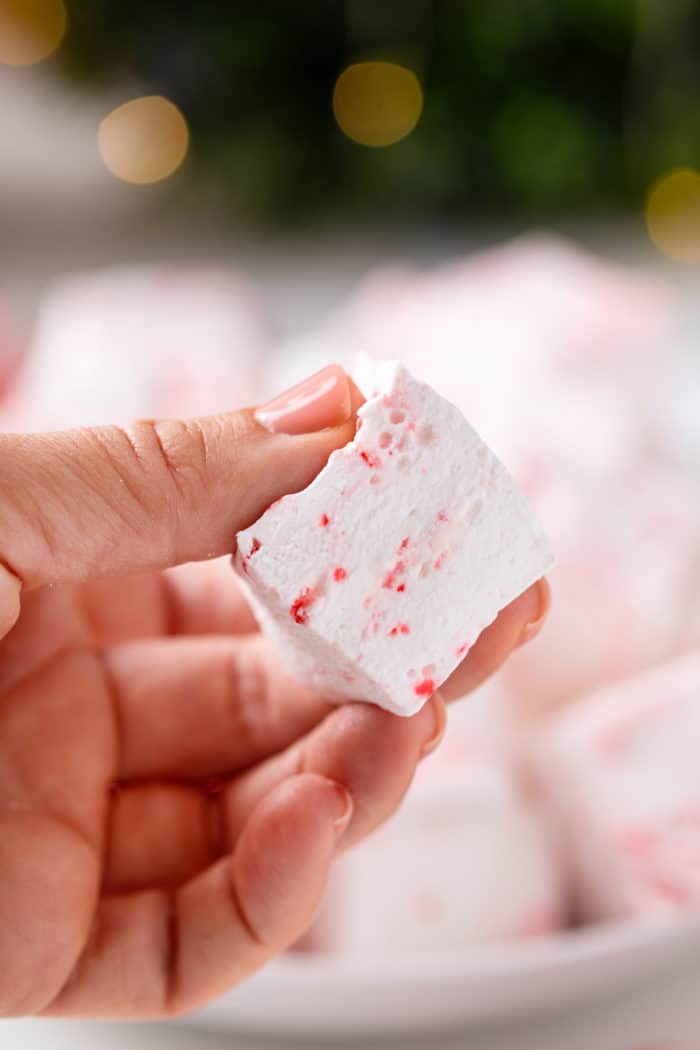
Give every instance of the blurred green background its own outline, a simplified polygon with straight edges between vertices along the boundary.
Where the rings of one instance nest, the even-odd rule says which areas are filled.
[[[512,225],[640,210],[646,192],[656,176],[678,165],[700,166],[700,5],[694,0],[480,0],[334,0],[290,3],[221,3],[215,0],[74,0],[68,4],[69,30],[56,59],[69,76],[92,87],[132,84],[135,93],[163,93],[181,108],[191,128],[191,152],[180,178],[200,179],[231,214],[256,223],[290,224],[336,216],[428,221],[460,217],[504,220]],[[423,89],[423,110],[414,131],[401,141],[382,150],[356,144],[342,133],[332,111],[333,87],[348,63],[373,59],[395,62],[414,71]]]

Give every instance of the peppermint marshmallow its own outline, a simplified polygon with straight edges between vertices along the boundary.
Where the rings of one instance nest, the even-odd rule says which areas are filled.
[[[451,720],[439,750],[421,765],[408,794],[397,813],[366,840],[342,855],[334,866],[318,917],[303,946],[307,949],[364,957],[457,951],[476,945],[537,939],[557,931],[565,924],[567,904],[555,833],[537,804],[522,792],[510,764],[507,749],[488,719],[473,719],[471,702],[458,708],[470,717]]]
[[[535,769],[560,820],[569,845],[581,919],[589,920],[662,915],[700,906],[700,770],[697,759],[700,736],[700,650],[598,693],[562,715],[535,748]]]
[[[264,337],[263,317],[254,297],[236,273],[221,267],[186,267],[170,265],[122,266],[69,276],[53,285],[43,300],[27,363],[8,407],[17,428],[46,428],[127,422],[141,416],[208,414],[255,400],[257,377]]]
[[[280,499],[254,525],[238,534],[236,563],[259,619],[291,669],[307,685],[333,700],[364,699],[406,717],[416,712],[462,660],[483,629],[494,620],[499,611],[551,568],[553,559],[541,528],[509,475],[456,408],[396,362],[384,362],[365,376],[363,390],[368,399],[358,412],[358,431],[353,441],[332,454],[326,466],[306,490]]]

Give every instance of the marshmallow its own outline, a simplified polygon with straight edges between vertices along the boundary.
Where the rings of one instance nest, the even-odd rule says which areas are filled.
[[[481,632],[505,606],[551,568],[553,559],[541,529],[507,472],[457,410],[397,362],[377,365],[371,384],[363,389],[368,399],[358,412],[358,431],[353,442],[333,453],[324,469],[306,490],[280,499],[254,525],[238,534],[236,565],[247,586],[255,612],[293,672],[310,687],[333,700],[364,699],[403,716],[415,713],[455,668]]]
[[[468,719],[456,725],[451,721],[438,751],[422,764],[398,812],[383,826],[336,861],[315,923],[303,946],[307,949],[368,957],[461,950],[480,944],[538,939],[563,927],[566,916],[566,900],[554,833],[536,804],[520,791],[502,741],[489,723],[468,724]],[[459,706],[467,713],[472,711],[471,703]]]
[[[502,682],[511,692],[513,711],[526,718],[540,717],[613,680],[622,680],[700,643],[700,501],[690,479],[677,470],[660,469],[649,462],[645,467],[602,483],[575,473],[571,478],[545,460],[536,487],[528,492],[544,521],[557,549],[558,565],[550,580],[555,596],[544,635],[516,651],[503,669]]]
[[[19,428],[42,428],[128,422],[137,417],[207,414],[252,401],[257,393],[257,373],[263,341],[263,327],[254,297],[236,275],[223,268],[189,268],[173,266],[117,267],[69,277],[56,283],[44,298],[27,364],[9,407]]]
[[[534,747],[534,768],[561,822],[570,849],[572,870],[576,881],[580,918],[589,920],[662,915],[700,906],[700,769],[698,763],[698,741],[700,737],[700,650],[615,686],[607,687],[561,716]]]

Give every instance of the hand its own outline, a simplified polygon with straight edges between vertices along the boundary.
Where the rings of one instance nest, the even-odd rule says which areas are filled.
[[[174,566],[229,554],[236,531],[252,522],[275,498],[308,485],[332,450],[351,439],[357,398],[342,371],[332,368],[303,391],[255,417],[249,410],[191,422],[140,422],[128,430],[109,428],[30,437],[0,436],[0,990],[0,1014],[163,1016],[192,1008],[240,981],[296,940],[309,924],[337,850],[356,841],[391,814],[407,789],[420,757],[434,746],[444,729],[444,704],[437,694],[416,717],[402,720],[365,703],[333,708],[289,679],[258,633],[227,562]],[[444,696],[462,695],[494,669],[540,615],[543,591],[536,585],[505,610],[443,689]]]

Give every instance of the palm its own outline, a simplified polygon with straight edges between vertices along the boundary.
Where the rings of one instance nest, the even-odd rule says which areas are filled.
[[[305,850],[304,863],[311,864],[313,850],[327,850],[301,797],[317,774],[346,784],[357,804],[348,840],[353,842],[391,812],[409,784],[426,730],[420,719],[402,720],[362,704],[333,710],[283,675],[259,635],[227,567],[214,563],[161,574],[37,590],[26,595],[19,622],[0,644],[0,934],[4,962],[0,976],[0,1014],[29,1012],[156,1015],[191,1006],[228,987],[300,934],[311,917],[325,879],[326,857],[319,855],[317,875],[307,876],[288,915],[267,898],[248,905],[266,871],[261,841],[274,853]],[[512,606],[484,636],[463,667],[457,689],[465,691],[505,656],[524,617]],[[266,816],[260,801],[303,770],[293,796]]]

